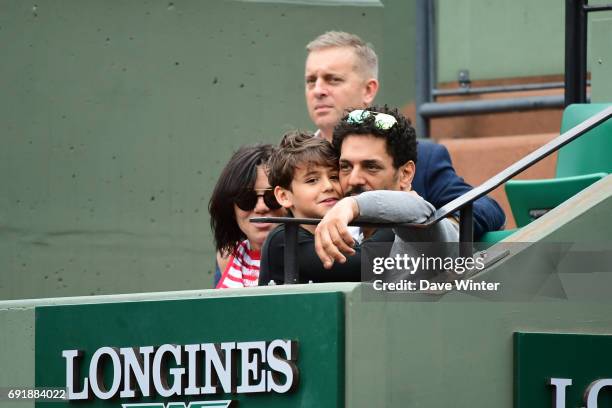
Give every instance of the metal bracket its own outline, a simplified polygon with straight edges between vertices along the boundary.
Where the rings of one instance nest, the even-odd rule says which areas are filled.
[[[457,80],[461,88],[468,88],[471,86],[471,82],[469,72],[469,70],[465,69],[458,71],[458,78]]]

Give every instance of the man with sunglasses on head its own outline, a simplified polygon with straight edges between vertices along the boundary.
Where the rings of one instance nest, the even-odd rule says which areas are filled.
[[[330,209],[318,225],[315,232],[315,249],[325,268],[330,269],[335,262],[345,263],[348,256],[355,256],[359,250],[348,228],[348,224],[358,217],[360,221],[402,223],[424,223],[434,214],[435,208],[411,189],[418,161],[415,131],[405,117],[385,106],[354,110],[344,117],[336,127],[333,134],[333,146],[339,153],[339,175],[340,185],[346,196]],[[395,228],[389,237],[390,229],[362,229],[364,239],[374,242],[395,240],[392,253],[410,252],[409,242],[456,242],[458,238],[458,226],[446,218],[428,228]]]
[[[372,104],[379,87],[378,76],[378,59],[372,47],[361,40],[358,36],[343,32],[330,31],[321,35],[306,46],[308,53],[305,68],[305,95],[309,116],[318,128],[317,135],[331,141],[334,128],[349,111],[366,107]],[[427,141],[420,140],[417,145],[417,161],[415,174],[412,183],[412,189],[437,209],[472,189],[453,169],[448,152],[444,146]],[[473,210],[474,218],[474,238],[478,239],[484,232],[499,230],[505,224],[505,215],[497,203],[488,197],[482,197],[474,202]]]

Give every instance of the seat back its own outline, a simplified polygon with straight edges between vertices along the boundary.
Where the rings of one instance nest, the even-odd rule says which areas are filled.
[[[569,177],[601,172],[612,173],[612,118],[592,130],[570,143],[559,150],[556,172],[556,178]],[[562,120],[561,133],[564,133],[612,104],[572,104],[565,108]]]

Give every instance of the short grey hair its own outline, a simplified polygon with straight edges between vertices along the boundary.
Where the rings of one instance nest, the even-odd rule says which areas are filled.
[[[337,31],[328,31],[307,44],[306,49],[309,53],[313,51],[330,48],[341,47],[347,47],[353,49],[357,58],[360,69],[366,74],[378,80],[378,58],[371,44],[364,42],[361,38],[356,35],[345,32]]]

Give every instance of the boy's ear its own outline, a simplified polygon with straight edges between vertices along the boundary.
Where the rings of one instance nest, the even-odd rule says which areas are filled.
[[[277,185],[274,189],[274,194],[276,199],[281,206],[287,209],[289,209],[294,206],[293,205],[293,197],[291,191],[283,188]]]
[[[399,177],[400,189],[403,191],[410,191],[411,189],[412,180],[414,179],[415,171],[415,163],[411,160],[399,168]]]

